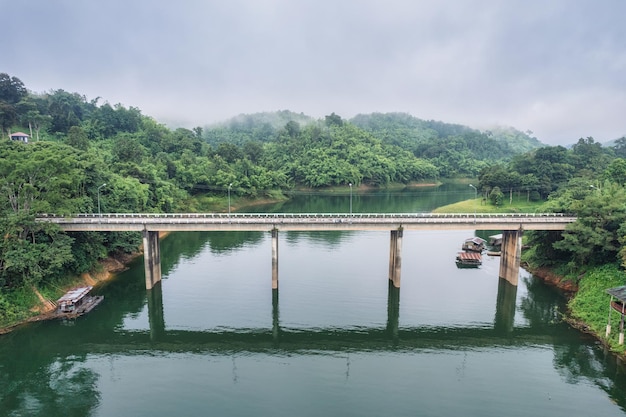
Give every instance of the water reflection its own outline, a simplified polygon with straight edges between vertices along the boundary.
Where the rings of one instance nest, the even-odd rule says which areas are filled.
[[[528,291],[528,296],[522,298],[520,302],[520,309],[524,317],[529,322],[529,326],[537,328],[549,326],[553,323],[560,321],[560,317],[566,306],[565,298],[555,289],[546,285],[538,279],[531,277],[522,280]]]
[[[161,285],[154,287],[146,296],[149,311],[150,331],[130,331],[119,328],[119,315],[112,316],[105,310],[76,321],[74,326],[66,326],[59,322],[33,324],[5,336],[0,346],[0,415],[91,415],[99,405],[98,374],[85,363],[90,355],[131,355],[145,352],[209,354],[233,356],[233,377],[238,378],[234,355],[257,353],[276,355],[303,352],[348,352],[345,364],[347,376],[350,368],[350,353],[377,352],[464,351],[479,351],[510,346],[513,340],[516,346],[550,346],[554,354],[553,364],[565,381],[572,384],[588,380],[606,392],[624,410],[625,404],[626,379],[612,357],[590,344],[580,343],[581,335],[556,319],[554,312],[559,306],[548,295],[550,290],[534,279],[525,279],[529,292],[521,299],[520,310],[529,324],[513,325],[515,290],[500,282],[493,328],[468,326],[462,327],[402,327],[399,315],[400,291],[390,284],[386,327],[330,328],[312,329],[280,328],[279,291],[272,291],[272,329],[214,329],[209,331],[167,330],[163,315]],[[135,303],[129,303],[125,313],[136,312]]]
[[[397,343],[399,339],[399,324],[400,302],[400,288],[395,287],[390,279],[388,284],[387,321],[386,331],[388,336],[395,343]]]
[[[162,282],[158,282],[153,288],[147,291],[147,298],[149,323],[151,338],[154,341],[162,339],[165,334],[165,323],[163,305]]]
[[[317,231],[295,232],[288,231],[281,234],[286,235],[285,240],[287,244],[296,244],[303,241],[312,242],[317,246],[321,246],[325,248],[331,248],[336,247],[347,240],[354,235],[354,232],[346,231]]]
[[[498,292],[496,306],[496,310],[494,322],[494,326],[495,330],[504,333],[511,333],[514,329],[516,304],[517,286],[513,285],[503,278],[498,278]]]

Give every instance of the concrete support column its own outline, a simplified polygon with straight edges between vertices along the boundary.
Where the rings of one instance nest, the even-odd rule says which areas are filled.
[[[274,290],[278,289],[278,229],[272,229],[272,285],[272,289]]]
[[[401,255],[402,245],[403,229],[399,228],[398,230],[391,230],[390,247],[389,276],[389,280],[393,283],[394,287],[400,288],[401,272]]]
[[[160,254],[159,231],[148,231],[144,229],[143,234],[143,247],[145,271],[146,289],[149,290],[157,283],[161,281],[161,267]]]
[[[510,230],[506,231],[503,231],[500,262],[499,277],[504,279],[514,286],[518,285],[520,263],[521,257],[521,230]]]

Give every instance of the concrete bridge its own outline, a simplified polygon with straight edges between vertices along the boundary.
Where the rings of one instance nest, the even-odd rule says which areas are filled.
[[[142,232],[143,240],[146,286],[148,290],[154,287],[161,279],[159,232],[188,231],[264,231],[272,233],[272,289],[278,289],[278,232],[283,231],[325,231],[334,230],[363,231],[390,231],[389,279],[395,288],[400,288],[403,230],[501,230],[503,234],[499,276],[516,287],[518,281],[521,249],[521,235],[524,230],[564,230],[567,225],[575,221],[575,217],[558,213],[470,214],[406,213],[238,213],[234,214],[218,213],[184,213],[162,214],[108,213],[104,214],[80,214],[69,216],[45,215],[38,217],[38,221],[58,224],[65,232],[90,231],[133,231]]]

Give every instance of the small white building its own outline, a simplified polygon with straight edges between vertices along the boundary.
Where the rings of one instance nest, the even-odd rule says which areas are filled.
[[[29,135],[25,133],[21,132],[15,132],[17,133],[10,134],[10,139],[13,141],[19,141],[24,143],[28,143],[29,139]]]

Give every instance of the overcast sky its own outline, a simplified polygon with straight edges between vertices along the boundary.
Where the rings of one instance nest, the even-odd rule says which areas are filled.
[[[288,110],[320,118],[333,112],[347,119],[360,113],[405,112],[422,119],[432,119],[479,128],[502,125],[530,131],[542,142],[554,145],[575,143],[578,138],[592,136],[599,143],[626,136],[626,0],[617,0],[218,0],[0,0],[3,19],[0,40],[0,71],[19,78],[29,90],[38,93],[61,89],[105,101],[139,108],[143,113],[171,126],[191,128],[221,121],[242,113]]]

